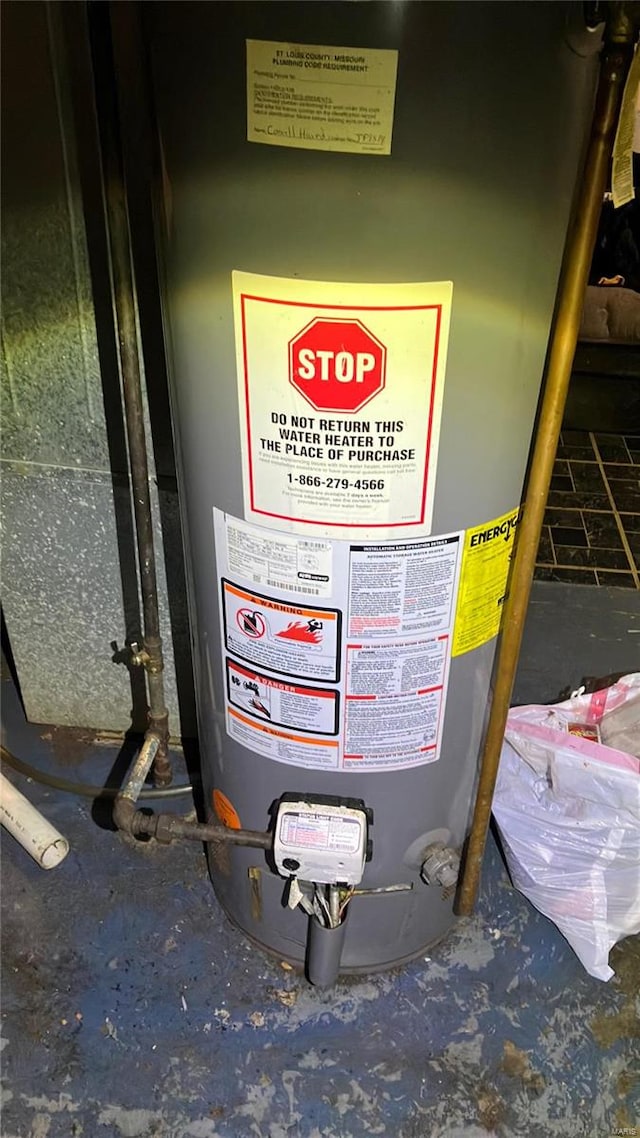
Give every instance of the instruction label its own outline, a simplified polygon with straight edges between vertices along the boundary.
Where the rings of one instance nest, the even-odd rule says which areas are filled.
[[[302,607],[281,602],[253,591],[248,591],[223,578],[222,582],[224,637],[227,650],[244,660],[290,677],[334,681],[339,680],[340,662],[340,636],[341,614],[335,610]]]
[[[259,720],[298,730],[328,735],[336,735],[339,729],[339,693],[335,690],[305,687],[283,682],[243,667],[227,658],[227,693],[230,704]]]
[[[518,508],[492,521],[466,531],[456,617],[453,647],[453,655],[457,656],[483,645],[497,635],[500,627],[510,565],[520,509]]]
[[[350,560],[349,617],[348,633],[350,637],[375,638],[437,631],[450,628],[453,620],[454,594],[462,535],[458,533],[417,543],[379,546],[352,546]]]
[[[435,691],[387,701],[348,702],[343,770],[398,769],[415,766],[437,759],[438,740],[442,705],[442,692]]]
[[[356,531],[365,539],[428,536],[431,526],[452,289],[452,284],[364,285],[290,280],[233,272],[233,282],[245,512],[246,520],[286,532],[311,533],[313,537],[352,537]]]
[[[348,853],[357,853],[361,845],[362,825],[357,819],[316,813],[287,810],[281,817],[279,835],[279,840],[283,846],[293,849],[308,848],[312,849],[331,850]]]
[[[394,769],[417,765],[437,759],[438,754],[449,657],[449,636],[444,636],[416,642],[400,642],[374,646],[349,644],[347,650],[347,698],[343,763],[344,769]]]
[[[315,596],[330,597],[332,589],[332,548],[330,542],[273,533],[235,519],[226,518],[227,561],[229,574],[238,574],[258,585],[264,585],[282,590]]]
[[[345,719],[342,765],[345,770],[386,770],[410,767],[438,760],[451,652],[451,640],[463,536],[460,532],[420,542],[378,546],[351,546],[347,629]]]
[[[421,641],[398,642],[376,647],[350,644],[347,651],[348,685],[349,698],[353,700],[400,695],[404,693],[418,693],[430,689],[441,688],[444,682],[448,636]]]
[[[247,39],[247,140],[251,142],[297,148],[389,156],[391,147],[398,53],[393,50],[385,50],[299,44]]]

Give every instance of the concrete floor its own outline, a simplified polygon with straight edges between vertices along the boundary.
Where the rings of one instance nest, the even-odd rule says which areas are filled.
[[[90,802],[15,779],[71,841],[71,852],[59,869],[43,874],[11,838],[3,835],[2,927],[4,980],[2,1008],[3,1138],[359,1138],[375,1134],[398,1138],[542,1138],[640,1133],[638,990],[640,986],[640,942],[631,938],[611,953],[616,977],[606,985],[587,976],[561,935],[511,887],[495,844],[489,843],[479,910],[428,955],[396,973],[345,982],[323,994],[254,949],[228,924],[215,901],[199,845],[165,848],[135,845],[105,827]],[[514,702],[549,701],[585,676],[638,669],[639,600],[631,590],[536,584]],[[11,680],[5,676],[2,685],[5,742],[18,756],[67,777],[98,781],[113,765],[113,749],[81,740],[70,751],[67,736],[25,724]]]

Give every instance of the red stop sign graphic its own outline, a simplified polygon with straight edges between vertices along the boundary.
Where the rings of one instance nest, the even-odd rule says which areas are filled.
[[[385,387],[386,347],[357,319],[336,319],[316,317],[289,342],[289,381],[316,410],[331,412],[357,412]]]

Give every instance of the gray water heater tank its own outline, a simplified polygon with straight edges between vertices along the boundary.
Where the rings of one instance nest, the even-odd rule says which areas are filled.
[[[277,829],[273,858],[243,847],[209,852],[216,895],[233,922],[256,944],[319,973],[387,968],[412,958],[451,927],[458,858],[465,839],[490,693],[498,625],[571,207],[595,88],[597,38],[581,26],[581,4],[341,2],[144,4],[164,174],[165,308],[170,341],[173,409],[189,570],[202,769],[208,811],[232,826]]]

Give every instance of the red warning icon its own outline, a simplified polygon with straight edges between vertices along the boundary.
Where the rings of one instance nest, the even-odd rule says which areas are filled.
[[[322,622],[311,618],[306,624],[300,621],[290,621],[287,627],[276,634],[278,638],[290,640],[298,643],[305,644],[319,645],[322,641]]]
[[[236,615],[236,621],[242,633],[252,640],[257,640],[263,637],[266,631],[266,624],[264,618],[260,612],[251,610],[247,608],[240,608]]]

